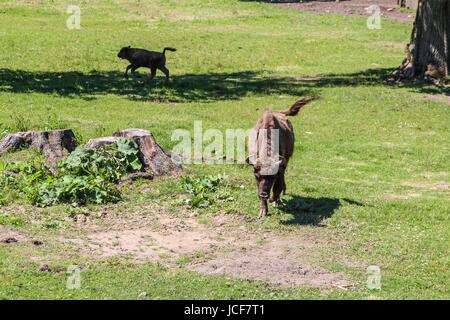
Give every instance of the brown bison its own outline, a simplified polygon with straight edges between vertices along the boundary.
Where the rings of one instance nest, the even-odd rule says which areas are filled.
[[[266,109],[263,115],[257,122],[250,135],[248,144],[249,156],[247,159],[247,163],[253,166],[258,190],[258,195],[261,201],[260,217],[264,217],[268,212],[267,200],[269,199],[271,189],[273,193],[270,202],[275,202],[279,201],[281,193],[285,194],[286,188],[284,175],[289,160],[293,153],[295,139],[292,125],[287,117],[297,115],[300,109],[311,101],[318,99],[318,97],[309,97],[296,101],[287,111],[276,112]]]

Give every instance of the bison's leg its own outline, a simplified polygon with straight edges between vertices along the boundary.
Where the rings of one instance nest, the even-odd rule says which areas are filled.
[[[262,218],[266,216],[268,212],[268,207],[267,200],[261,199],[261,203],[260,216]]]
[[[149,78],[149,82],[151,82],[154,78],[156,76],[157,68],[155,67],[151,67],[151,73]]]
[[[283,173],[283,191],[282,192],[284,196],[286,193],[286,185],[284,175]]]
[[[273,192],[270,202],[274,202],[275,203],[279,201],[281,193],[285,190],[285,183],[284,174],[284,170],[281,170],[277,176],[273,187]]]
[[[131,73],[134,78],[136,75],[136,70],[140,67],[136,66],[133,65],[131,69]]]
[[[125,71],[124,76],[127,80],[128,78],[128,71],[134,66],[131,64],[127,66]]]
[[[273,187],[272,194],[270,201],[272,203],[278,202],[280,198],[280,195],[283,189],[282,189],[283,187],[280,175],[278,175]]]
[[[161,66],[159,66],[158,69],[164,73],[166,77],[166,81],[170,80],[169,79],[169,70],[163,65]]]

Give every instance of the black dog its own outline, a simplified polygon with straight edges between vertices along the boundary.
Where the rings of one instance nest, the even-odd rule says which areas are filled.
[[[127,47],[123,47],[118,54],[119,58],[128,60],[131,64],[127,66],[125,73],[125,77],[128,78],[128,70],[132,69],[131,70],[132,74],[140,67],[146,67],[151,69],[150,81],[155,77],[157,69],[161,71],[165,74],[167,81],[169,78],[169,70],[165,66],[166,61],[165,52],[166,50],[171,51],[176,51],[176,49],[167,47],[164,49],[162,53],[153,51],[149,51],[144,49],[132,48],[129,46]]]

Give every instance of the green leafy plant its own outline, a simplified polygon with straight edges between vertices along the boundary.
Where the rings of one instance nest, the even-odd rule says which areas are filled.
[[[49,219],[40,224],[40,228],[45,230],[46,229],[57,229],[63,227],[64,223],[65,222],[61,220]]]
[[[0,225],[1,225],[21,226],[25,224],[25,222],[23,219],[16,217],[12,216],[8,213],[0,212]]]
[[[196,178],[185,176],[181,177],[181,185],[183,190],[191,196],[186,201],[191,207],[198,208],[206,208],[210,206],[215,203],[215,200],[220,200],[220,197],[217,197],[216,193],[221,184],[226,178],[225,176],[220,175],[216,176],[208,176]],[[223,194],[223,191],[220,193]]]
[[[97,149],[90,149],[81,146],[58,164],[59,169],[57,173],[53,173],[46,167],[42,156],[36,156],[30,161],[22,163],[0,163],[0,190],[20,190],[31,203],[40,206],[49,206],[61,203],[68,203],[76,205],[97,204],[116,202],[121,199],[121,194],[114,185],[128,172],[134,172],[142,168],[138,155],[138,148],[135,142],[127,140],[119,140],[117,143]]]
[[[130,172],[134,172],[142,170],[142,164],[139,159],[138,154],[138,148],[137,144],[133,141],[124,139],[120,139],[117,143],[111,145],[113,150],[114,157],[122,166],[126,170]]]
[[[0,162],[0,191],[4,194],[14,191],[14,193],[21,189],[24,192],[38,181],[44,181],[49,174],[51,174],[50,170],[45,165],[43,157],[37,153],[31,160],[22,163],[18,162]]]
[[[79,147],[60,163],[60,168],[62,173],[69,174],[75,176],[101,176],[106,180],[112,182],[116,182],[127,172],[133,172],[141,170],[142,165],[138,157],[138,149],[137,144],[133,141],[122,139],[116,143],[105,146],[99,149],[92,149],[83,147]]]
[[[98,176],[79,176],[65,175],[55,179],[54,177],[48,177],[47,181],[37,185],[36,187],[29,189],[27,196],[32,203],[41,206],[49,206],[61,203],[70,203],[76,205],[85,205],[90,203],[99,204],[119,201],[121,198],[120,192],[109,182]]]

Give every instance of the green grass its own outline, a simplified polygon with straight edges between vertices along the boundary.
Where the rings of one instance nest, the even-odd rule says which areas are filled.
[[[3,49],[0,53],[0,133],[33,129],[72,128],[81,142],[124,128],[133,127],[150,129],[164,148],[172,149],[171,132],[177,128],[192,130],[194,121],[202,120],[204,129],[251,128],[266,105],[283,110],[301,95],[321,95],[321,100],[305,108],[298,117],[292,120],[297,135],[296,152],[287,171],[288,194],[282,215],[274,214],[263,223],[269,230],[318,229],[325,235],[340,235],[348,244],[327,253],[332,256],[344,256],[382,267],[382,291],[370,291],[364,287],[365,269],[352,272],[361,285],[347,291],[335,290],[325,293],[306,287],[280,288],[260,283],[200,275],[179,269],[168,269],[155,265],[135,266],[121,262],[117,265],[87,260],[84,264],[82,291],[65,290],[66,271],[47,273],[37,272],[38,265],[26,256],[26,247],[13,249],[0,243],[0,298],[137,298],[139,292],[146,291],[153,298],[363,298],[369,297],[411,299],[449,298],[450,193],[448,189],[450,160],[449,138],[450,126],[449,89],[410,85],[389,85],[383,80],[402,60],[404,44],[409,40],[411,25],[383,19],[382,30],[367,30],[365,18],[300,13],[262,3],[226,0],[152,1],[81,1],[82,30],[67,30],[65,1],[0,1],[0,35]],[[194,176],[226,173],[236,187],[232,193],[235,201],[215,204],[198,212],[203,215],[227,212],[256,217],[258,206],[251,169],[242,165],[191,165],[187,171]],[[122,76],[126,64],[116,57],[118,50],[126,45],[159,50],[166,46],[176,47],[179,51],[167,54],[173,82],[166,84],[161,76],[150,86],[141,86],[143,79],[125,80]],[[125,200],[128,207],[150,202],[165,203],[169,208],[178,206],[172,194],[182,195],[180,184],[176,178],[150,182],[150,194],[130,190]],[[14,204],[14,195],[1,194],[0,204]],[[63,206],[52,209],[64,219],[69,209]],[[40,229],[53,228],[55,220],[49,219]],[[59,261],[62,271],[73,261]],[[15,226],[35,230],[37,226]],[[21,213],[16,219],[25,219]]]

